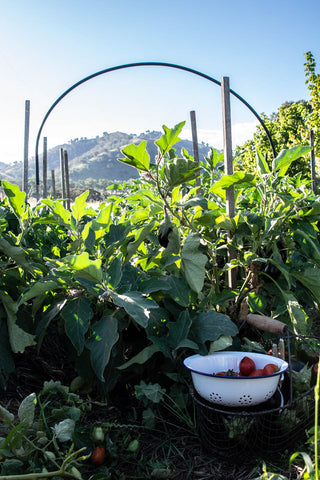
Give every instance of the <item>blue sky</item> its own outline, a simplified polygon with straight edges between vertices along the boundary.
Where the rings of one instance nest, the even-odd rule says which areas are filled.
[[[0,0],[1,11],[0,24],[0,80],[1,96],[0,121],[1,161],[10,162],[23,160],[24,106],[27,99],[31,101],[29,156],[34,156],[35,139],[42,120],[52,103],[69,87],[84,77],[106,68],[128,63],[152,61],[178,64],[200,71],[220,81],[223,76],[230,77],[230,86],[260,113],[272,114],[284,101],[309,99],[304,72],[304,52],[311,51],[320,66],[320,2],[316,0],[271,0],[267,2],[259,0],[196,0],[164,0],[157,2],[142,0],[53,0],[49,1],[27,0]],[[222,147],[221,118],[221,93],[219,87],[189,73],[161,67],[138,67],[111,73],[90,81],[75,90],[58,105],[49,117],[43,133],[48,139],[48,148],[77,137],[101,135],[105,131],[122,131],[130,133],[139,133],[146,130],[160,130],[163,124],[170,127],[185,119],[184,137],[190,137],[189,110],[196,110],[199,141],[204,141],[218,148]],[[232,99],[233,147],[251,137],[256,119],[239,101]]]

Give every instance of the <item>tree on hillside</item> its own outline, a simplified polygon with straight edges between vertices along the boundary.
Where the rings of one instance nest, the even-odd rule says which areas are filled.
[[[292,101],[283,103],[276,112],[272,113],[269,117],[263,113],[261,116],[271,135],[277,154],[284,148],[289,148],[295,145],[310,145],[310,129],[313,129],[315,134],[315,152],[317,156],[320,152],[320,75],[315,74],[316,63],[310,51],[305,54],[306,60],[305,66],[306,76],[306,82],[311,93],[310,101],[301,100],[294,102]],[[247,171],[254,171],[256,162],[256,152],[258,148],[260,153],[266,157],[269,164],[272,162],[272,153],[268,139],[262,126],[258,124],[253,140],[249,140],[242,146],[236,148],[236,156],[235,169],[244,169]],[[309,168],[309,159],[303,157],[292,164],[287,174],[294,175],[301,172],[303,176],[310,177]]]
[[[320,74],[315,74],[316,64],[313,56],[311,52],[307,52],[305,55],[306,59],[305,65],[306,79],[306,83],[310,92],[310,99],[308,103],[310,108],[310,113],[308,117],[309,128],[310,128],[314,131],[315,141],[315,151],[319,153],[320,149]]]

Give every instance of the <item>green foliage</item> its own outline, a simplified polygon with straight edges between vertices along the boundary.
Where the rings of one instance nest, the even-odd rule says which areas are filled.
[[[236,172],[232,175],[223,175],[222,162],[223,156],[214,150],[198,165],[184,149],[179,156],[173,148],[185,122],[181,122],[172,129],[164,126],[164,134],[155,143],[159,148],[155,164],[151,164],[145,143],[124,147],[121,161],[137,168],[141,178],[114,193],[95,210],[87,202],[88,192],[81,194],[68,211],[59,200],[45,199],[32,209],[26,204],[24,195],[13,184],[4,183],[7,198],[3,201],[0,245],[1,257],[0,270],[1,327],[4,333],[1,339],[1,384],[5,385],[13,369],[14,355],[36,345],[40,348],[49,325],[62,327],[69,341],[76,372],[89,384],[110,392],[118,383],[135,382],[158,383],[170,390],[179,382],[185,392],[185,370],[181,367],[184,356],[197,352],[203,354],[222,348],[239,348],[237,324],[242,301],[247,299],[251,311],[279,318],[299,333],[308,333],[310,326],[309,316],[319,305],[320,263],[320,247],[317,236],[320,210],[319,199],[309,192],[307,184],[300,178],[287,177],[288,170],[309,148],[305,146],[296,146],[281,152],[270,167],[261,154],[258,158],[258,170],[254,173]],[[229,219],[226,214],[225,193],[232,186],[235,192],[236,216]],[[230,290],[227,281],[227,273],[230,268],[237,270],[236,289]],[[228,251],[232,247],[235,257],[229,262]],[[201,189],[195,184],[198,177],[201,181]]]
[[[286,102],[280,106],[276,112],[269,116],[262,114],[261,116],[272,137],[276,152],[294,147],[296,145],[301,145],[306,146],[310,144],[310,130],[313,130],[314,134],[315,155],[319,157],[320,135],[319,127],[320,121],[320,74],[316,74],[316,62],[311,52],[305,52],[305,65],[306,83],[310,92],[310,97],[309,101],[300,100],[295,102]],[[257,156],[264,161],[265,165],[271,166],[273,156],[268,139],[263,128],[259,124],[254,135],[254,139],[247,142],[242,146],[236,148],[237,161],[234,168],[248,172],[254,172],[256,167],[255,159]],[[302,153],[290,167],[288,171],[289,175],[293,176],[301,173],[304,179],[310,179],[309,157]]]
[[[77,423],[86,408],[79,396],[70,392],[68,387],[62,386],[60,382],[46,382],[38,395],[32,393],[22,400],[16,416],[4,407],[0,407],[0,416],[2,420],[0,431],[1,436],[0,443],[0,455],[1,461],[0,478],[15,478],[20,473],[23,479],[26,474],[36,474],[32,478],[45,478],[47,472],[52,477],[64,478],[75,472],[76,465],[80,465],[86,458],[84,454],[84,448],[75,449],[75,440],[78,428]]]

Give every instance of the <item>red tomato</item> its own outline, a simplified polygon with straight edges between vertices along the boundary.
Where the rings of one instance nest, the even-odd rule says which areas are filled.
[[[239,365],[240,370],[240,374],[243,376],[249,376],[251,372],[253,372],[256,368],[254,361],[250,358],[246,356],[242,358],[242,359],[240,362],[240,367]]]
[[[227,374],[227,372],[225,371],[220,371],[222,372],[215,373],[215,375],[220,376],[226,376]]]
[[[263,369],[264,375],[270,375],[278,371],[278,366],[274,364],[267,364]]]
[[[97,446],[94,450],[90,457],[90,460],[93,464],[98,465],[102,465],[104,462],[105,458],[105,454],[106,452],[104,447]]]
[[[262,376],[264,375],[263,370],[264,369],[256,369],[250,373],[249,376],[252,377],[258,376]]]

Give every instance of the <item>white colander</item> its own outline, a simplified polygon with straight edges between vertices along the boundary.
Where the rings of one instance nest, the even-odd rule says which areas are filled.
[[[287,370],[288,366],[287,362],[279,358],[265,354],[255,353],[226,351],[228,352],[219,352],[204,356],[197,354],[186,358],[183,363],[186,368],[190,370],[194,387],[200,396],[212,403],[235,407],[256,405],[266,401],[273,396],[277,388],[281,375]],[[270,363],[278,365],[279,370],[271,375],[252,377],[240,377],[220,376],[214,375],[218,372],[232,370],[239,372],[239,366],[241,359],[246,356],[254,361],[257,369],[263,369],[265,365]]]

